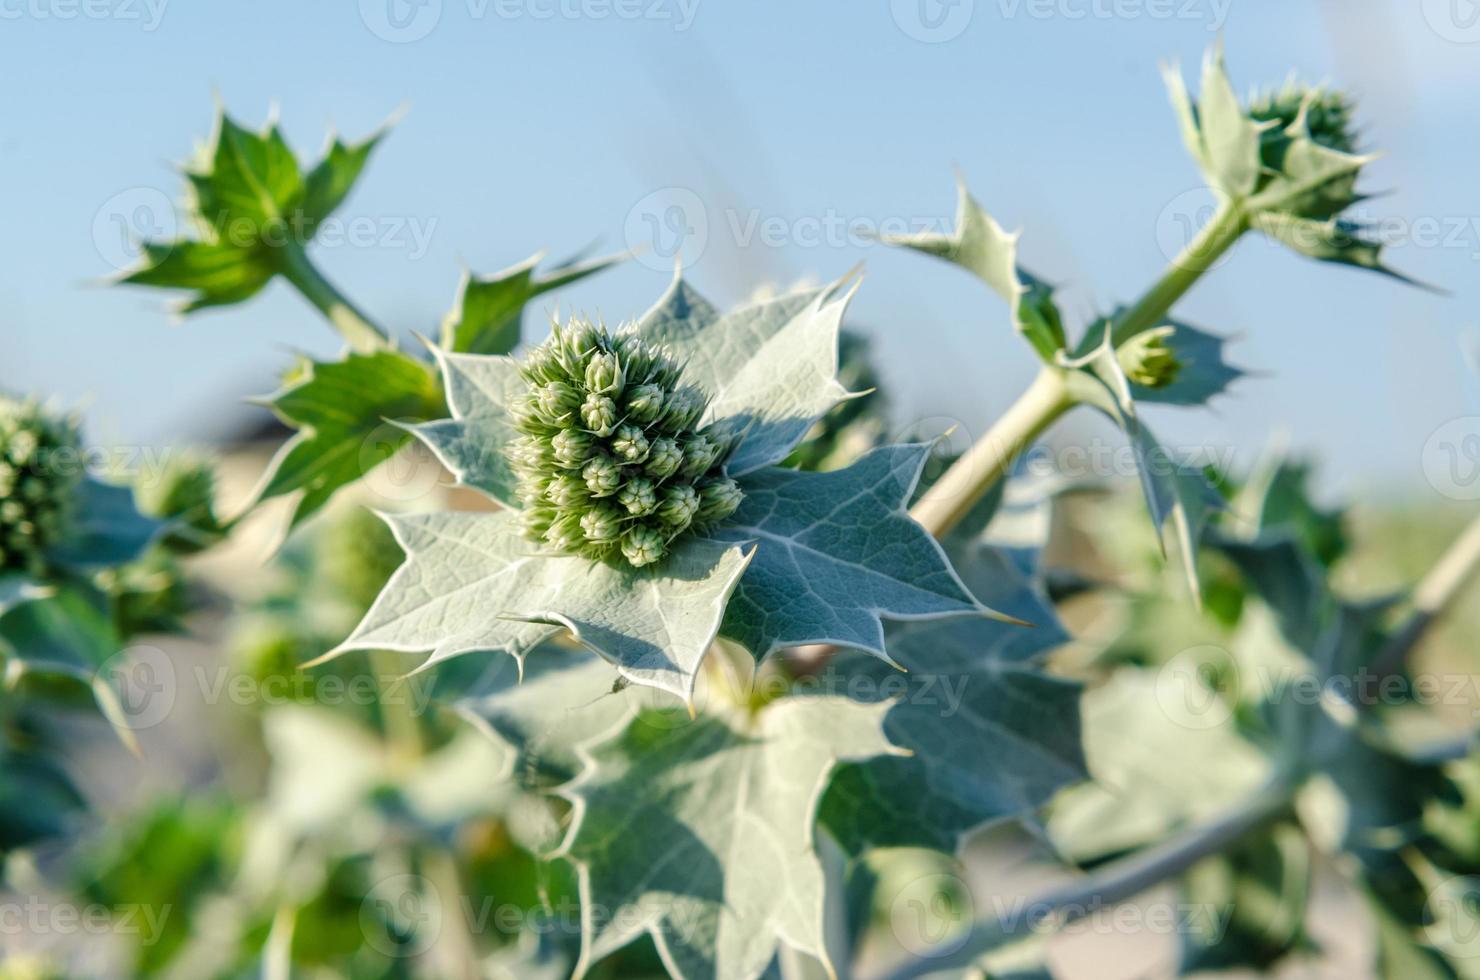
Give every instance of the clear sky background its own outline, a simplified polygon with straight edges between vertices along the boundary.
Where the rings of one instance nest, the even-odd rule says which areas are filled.
[[[900,422],[947,417],[978,433],[1031,379],[1033,357],[1007,326],[1005,305],[957,269],[840,232],[848,224],[942,228],[954,210],[953,167],[1005,226],[1022,228],[1024,264],[1065,287],[1064,311],[1076,323],[1141,291],[1164,266],[1206,197],[1179,142],[1157,65],[1176,58],[1194,75],[1204,48],[1222,34],[1239,87],[1301,75],[1339,81],[1360,93],[1366,145],[1386,153],[1370,170],[1363,214],[1415,232],[1390,252],[1395,266],[1451,291],[1429,295],[1375,275],[1317,264],[1252,238],[1177,308],[1181,318],[1239,336],[1236,360],[1263,371],[1207,412],[1157,412],[1163,441],[1253,453],[1276,430],[1323,456],[1330,492],[1432,495],[1420,466],[1426,440],[1446,421],[1480,414],[1480,379],[1461,353],[1480,315],[1480,8],[1466,0],[1281,2],[1273,0],[854,0],[210,0],[0,0],[0,385],[87,405],[94,440],[161,444],[204,439],[252,415],[237,399],[271,390],[289,348],[331,355],[338,339],[282,284],[241,306],[172,323],[162,293],[97,285],[128,257],[120,224],[169,226],[152,203],[180,196],[175,164],[209,133],[216,96],[242,122],[258,125],[276,104],[287,135],[303,155],[316,155],[329,126],[356,138],[406,108],[341,215],[350,239],[316,248],[323,268],[364,307],[402,330],[432,332],[451,301],[461,265],[489,273],[546,247],[554,256],[648,242],[654,253],[563,293],[558,302],[618,320],[644,310],[666,285],[673,216],[694,231],[685,247],[693,280],[716,300],[732,303],[764,284],[831,278],[866,264],[853,322],[872,334]]]

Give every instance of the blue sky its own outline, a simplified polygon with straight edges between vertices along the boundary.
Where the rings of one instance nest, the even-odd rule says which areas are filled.
[[[534,253],[623,248],[659,231],[658,253],[564,292],[559,302],[616,320],[641,312],[667,284],[662,236],[675,214],[708,227],[686,245],[692,279],[716,300],[734,302],[765,283],[834,278],[861,261],[867,273],[852,319],[873,336],[900,422],[947,418],[976,433],[1028,383],[1033,358],[1007,327],[1005,306],[958,270],[849,235],[846,227],[941,227],[954,210],[953,167],[1007,227],[1022,227],[1024,263],[1064,288],[1064,311],[1074,322],[1135,295],[1163,268],[1187,217],[1205,202],[1164,98],[1157,61],[1177,58],[1194,74],[1203,49],[1222,33],[1240,87],[1300,74],[1343,82],[1361,95],[1365,141],[1385,154],[1370,170],[1364,215],[1413,232],[1391,255],[1399,268],[1451,290],[1445,297],[1405,288],[1381,277],[1316,264],[1249,239],[1177,309],[1181,318],[1240,337],[1235,358],[1263,371],[1207,412],[1160,412],[1153,418],[1165,441],[1251,455],[1276,430],[1322,455],[1333,492],[1431,494],[1420,466],[1426,440],[1446,421],[1480,414],[1480,381],[1460,354],[1480,302],[1480,187],[1474,94],[1480,81],[1480,15],[1468,1],[1283,3],[1261,0],[821,0],[783,4],[718,0],[216,0],[0,0],[0,170],[6,230],[0,243],[0,385],[86,404],[95,440],[161,444],[200,439],[248,411],[236,399],[269,390],[289,348],[330,355],[337,339],[282,285],[246,305],[173,324],[158,293],[97,285],[127,257],[120,223],[170,220],[143,206],[180,195],[174,165],[208,134],[217,96],[240,121],[258,125],[275,104],[290,141],[312,157],[331,125],[352,138],[405,111],[342,213],[345,236],[316,250],[323,268],[362,305],[402,330],[433,331],[451,301],[461,265],[488,273]],[[1104,434],[1082,421],[1075,436]]]

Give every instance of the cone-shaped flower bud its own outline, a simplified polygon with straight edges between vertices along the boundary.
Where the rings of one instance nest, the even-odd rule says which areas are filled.
[[[593,392],[586,397],[581,409],[582,419],[586,426],[594,435],[602,437],[610,435],[617,421],[617,409],[615,401],[609,396]]]
[[[693,521],[699,508],[699,495],[691,484],[679,484],[665,489],[658,511],[658,515],[664,525],[674,532],[686,529]]]
[[[580,518],[580,523],[585,539],[593,544],[600,545],[608,545],[616,543],[621,536],[623,524],[621,513],[609,505],[599,504],[586,511]]]
[[[1180,372],[1182,366],[1167,341],[1175,333],[1175,328],[1167,325],[1141,333],[1130,339],[1116,351],[1117,358],[1128,379],[1144,387],[1159,388],[1171,384]]]
[[[631,424],[625,424],[617,429],[611,445],[618,459],[626,463],[639,463],[646,457],[650,447],[647,437],[639,426]]]
[[[652,528],[642,525],[637,525],[632,528],[623,539],[621,546],[622,553],[629,563],[636,567],[642,567],[660,560],[666,553],[663,535]]]
[[[618,496],[619,503],[634,517],[643,517],[653,512],[657,505],[657,498],[654,486],[650,480],[640,477],[635,477],[628,481],[623,487]]]
[[[629,390],[626,405],[628,415],[634,422],[645,425],[656,420],[662,412],[663,404],[662,388],[655,384],[642,384]]]
[[[1305,124],[1312,140],[1324,146],[1345,153],[1355,153],[1356,141],[1353,125],[1354,104],[1344,93],[1322,87],[1311,88],[1292,79],[1279,89],[1259,94],[1250,101],[1248,111],[1251,118],[1261,122],[1276,122],[1276,130],[1284,130],[1296,122],[1303,107],[1305,111]]]
[[[660,437],[651,443],[645,469],[650,475],[658,479],[666,479],[678,471],[683,461],[683,454],[676,440],[668,437]]]
[[[605,497],[617,492],[622,482],[622,471],[618,464],[607,456],[598,456],[587,463],[583,470],[583,477],[586,485],[592,496]]]
[[[67,538],[74,524],[78,493],[83,474],[80,442],[75,421],[49,413],[34,402],[20,402],[0,396],[0,483],[5,491],[0,507],[0,571],[19,571],[38,576],[45,574],[45,552]]]
[[[642,567],[662,559],[687,529],[730,516],[741,499],[740,489],[721,472],[728,446],[694,427],[708,406],[701,390],[683,383],[681,366],[664,350],[627,331],[613,335],[583,319],[555,325],[548,341],[531,351],[519,370],[529,389],[522,395],[514,418],[522,434],[506,450],[517,477],[525,533],[555,550]]]
[[[710,523],[723,520],[731,516],[739,506],[743,498],[743,494],[736,482],[728,477],[706,480],[699,488],[700,504],[696,519],[704,523]]]
[[[614,353],[600,352],[592,356],[586,368],[585,375],[587,388],[593,392],[615,396],[621,393],[624,386],[624,373],[618,356]]]

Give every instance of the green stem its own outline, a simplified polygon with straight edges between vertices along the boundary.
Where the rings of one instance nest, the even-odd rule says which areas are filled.
[[[291,240],[271,250],[277,270],[311,303],[324,314],[331,324],[357,353],[370,353],[390,347],[391,343],[386,332],[377,326],[345,297],[323,275],[313,263],[300,243]]]
[[[1480,568],[1480,516],[1471,522],[1414,590],[1411,615],[1395,632],[1373,660],[1372,671],[1381,676],[1396,673],[1429,630],[1453,605],[1471,578]]]
[[[1022,904],[1016,913],[1004,909],[1001,915],[975,924],[965,945],[946,956],[909,962],[887,975],[887,980],[907,980],[966,967],[1018,936],[1043,929],[1049,918],[1059,928],[1087,914],[1127,900],[1172,877],[1180,875],[1204,859],[1220,853],[1255,832],[1286,816],[1293,801],[1293,785],[1284,777],[1273,779],[1265,787],[1217,820],[1134,855],[1101,867],[1095,873],[1048,891]]]
[[[949,532],[991,488],[1004,478],[1016,459],[1055,421],[1076,403],[1065,382],[1065,372],[1060,368],[1045,366],[1030,386],[988,432],[962,455],[923,495],[911,510],[911,515],[937,539]]]
[[[409,681],[401,676],[404,672],[396,655],[388,651],[375,650],[370,653],[370,667],[381,690],[380,707],[387,742],[397,763],[410,767],[423,755],[425,749],[419,720],[410,702]]]
[[[1210,269],[1248,228],[1247,218],[1240,206],[1230,201],[1223,201],[1212,218],[1172,262],[1161,278],[1137,302],[1118,317],[1113,327],[1112,340],[1117,347],[1138,334],[1161,324],[1173,305],[1204,273]]]

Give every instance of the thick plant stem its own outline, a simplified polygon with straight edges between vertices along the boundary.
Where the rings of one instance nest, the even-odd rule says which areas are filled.
[[[911,516],[937,538],[949,532],[993,486],[1003,479],[1016,459],[1055,421],[1076,403],[1068,390],[1062,369],[1045,366],[1027,390],[991,428],[988,432],[962,455],[935,484],[930,487],[911,510]]]
[[[322,312],[332,325],[357,353],[371,353],[391,346],[388,335],[359,310],[329,282],[312,262],[301,245],[292,240],[272,250],[278,271],[311,303]]]
[[[1207,271],[1218,261],[1248,227],[1247,219],[1239,205],[1225,200],[1219,206],[1212,218],[1175,258],[1161,278],[1140,299],[1117,318],[1112,330],[1112,342],[1118,347],[1131,338],[1147,330],[1160,325],[1174,303]]]
[[[1373,661],[1372,669],[1380,676],[1395,673],[1433,625],[1448,611],[1473,575],[1480,569],[1480,517],[1476,517],[1454,542],[1415,589],[1412,598],[1413,609],[1408,619],[1395,632]]]
[[[1000,915],[975,923],[965,944],[945,957],[913,960],[887,975],[887,980],[907,980],[970,966],[974,961],[1013,940],[1031,933],[1055,929],[1093,912],[1127,900],[1168,879],[1184,873],[1205,858],[1219,854],[1251,834],[1288,814],[1294,794],[1290,781],[1280,776],[1219,819],[1134,855],[1101,867],[1096,872],[1018,904],[1016,912],[1004,910]]]

